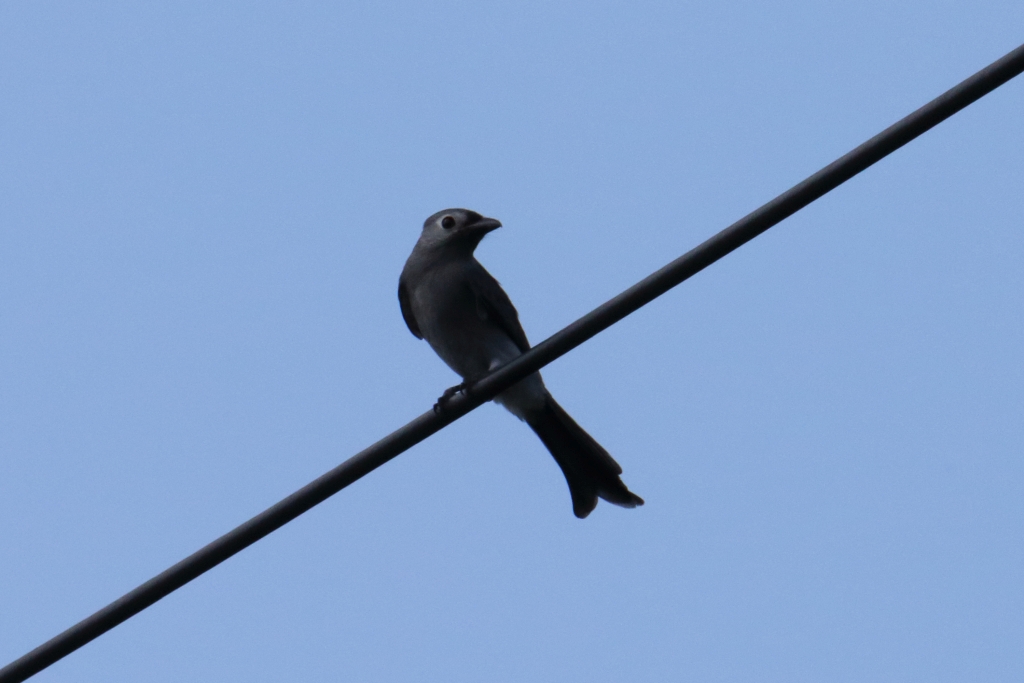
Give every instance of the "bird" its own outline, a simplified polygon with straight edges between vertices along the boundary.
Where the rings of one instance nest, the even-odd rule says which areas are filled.
[[[502,226],[501,222],[467,209],[453,208],[437,212],[425,220],[421,234],[399,277],[398,300],[404,321],[415,338],[425,339],[434,351],[454,371],[463,378],[463,383],[445,391],[434,408],[440,412],[455,393],[467,390],[471,384],[531,348],[511,300],[496,279],[477,261],[473,253],[485,235]],[[575,516],[584,519],[595,509],[599,498],[626,509],[644,505],[643,499],[631,492],[621,480],[622,468],[603,447],[574,421],[549,393],[538,371],[500,393],[493,400],[525,423],[535,432],[565,475]]]

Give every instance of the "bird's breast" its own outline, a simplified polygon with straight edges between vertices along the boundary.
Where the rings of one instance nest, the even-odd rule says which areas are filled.
[[[465,379],[473,379],[483,376],[493,368],[520,355],[520,351],[508,336],[496,323],[480,313],[475,296],[465,281],[442,272],[422,278],[410,296],[413,312],[423,337],[448,366]]]

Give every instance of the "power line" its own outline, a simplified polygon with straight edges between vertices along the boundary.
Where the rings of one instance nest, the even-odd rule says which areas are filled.
[[[24,681],[267,535],[500,393],[506,388],[558,358],[765,231],[1024,71],[1024,49],[1022,45],[724,230],[542,342],[528,352],[472,385],[469,395],[456,394],[441,415],[428,411],[271,507],[0,670],[0,683],[14,683]]]

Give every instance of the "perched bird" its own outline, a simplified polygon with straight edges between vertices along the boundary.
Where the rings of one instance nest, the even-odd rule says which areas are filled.
[[[435,408],[441,408],[455,392],[526,352],[530,347],[514,307],[504,290],[474,257],[474,250],[486,234],[502,226],[500,222],[469,210],[456,208],[439,212],[426,219],[421,234],[400,276],[398,294],[402,315],[412,334],[427,341],[444,362],[464,379],[464,383],[445,392]],[[576,517],[585,518],[596,506],[599,497],[622,507],[633,508],[645,502],[627,489],[619,476],[622,470],[616,461],[560,407],[545,387],[539,373],[534,373],[498,395],[494,400],[530,426],[550,452],[566,477]]]

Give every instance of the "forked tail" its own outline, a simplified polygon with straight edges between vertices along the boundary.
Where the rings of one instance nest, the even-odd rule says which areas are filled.
[[[622,470],[618,463],[548,395],[545,408],[530,414],[526,421],[545,445],[565,475],[572,498],[574,514],[579,518],[585,518],[596,506],[599,497],[621,507],[632,508],[645,504],[642,499],[628,490],[620,478]]]

